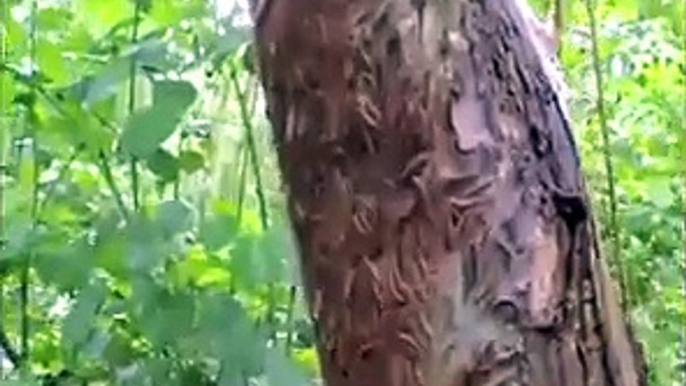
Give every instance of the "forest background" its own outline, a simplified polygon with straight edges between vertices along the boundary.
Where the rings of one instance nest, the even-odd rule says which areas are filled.
[[[300,284],[280,180],[250,49],[250,25],[243,1],[217,0],[2,0],[0,63],[0,243],[0,385],[248,385],[299,386],[318,381],[318,367],[311,326],[301,296]],[[606,253],[617,285],[624,288],[626,311],[648,360],[651,386],[686,385],[683,201],[686,131],[684,1],[674,0],[604,0],[592,2],[562,1],[566,15],[561,60],[571,91],[574,128]],[[546,14],[549,1],[532,1],[540,15]],[[600,28],[591,34],[590,14]],[[592,43],[599,45],[598,59],[592,55]],[[605,105],[599,115],[599,97]]]

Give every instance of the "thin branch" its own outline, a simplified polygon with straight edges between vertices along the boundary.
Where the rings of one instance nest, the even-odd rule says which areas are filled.
[[[20,368],[23,361],[21,356],[12,345],[10,340],[6,333],[3,329],[0,329],[0,347],[6,356],[12,364],[14,368]]]
[[[231,81],[236,92],[240,110],[241,121],[245,129],[246,139],[252,172],[256,183],[256,193],[258,200],[259,209],[261,224],[265,231],[268,227],[268,216],[266,200],[259,166],[259,156],[257,152],[257,147],[254,136],[254,130],[251,118],[249,114],[249,110],[248,103],[245,92],[241,90],[236,73],[235,67],[230,70]]]
[[[138,165],[138,161],[136,156],[132,155],[130,163],[131,183],[134,211],[137,212],[140,207],[140,197]],[[130,63],[129,90],[129,97],[128,112],[129,116],[132,115],[135,109],[136,97],[136,62],[135,55],[132,55]],[[132,46],[136,44],[138,38],[141,10],[141,1],[135,1],[134,18],[130,42]]]
[[[6,72],[0,69],[0,254],[0,261],[4,253],[6,245],[5,234],[5,219],[6,215],[5,194],[5,188],[6,184],[5,179],[8,170],[7,159],[7,148],[9,137],[9,125],[6,125],[5,115],[9,105],[5,87]],[[16,352],[12,347],[4,331],[5,304],[4,299],[5,292],[4,283],[0,281],[0,346],[14,365],[13,359],[18,359]],[[0,29],[1,34],[0,38],[0,63],[5,63],[7,60],[7,40],[6,29]],[[0,25],[7,26],[9,18],[9,7],[7,2],[0,2]],[[0,363],[0,379],[4,378],[2,363]]]
[[[287,357],[291,356],[294,334],[293,322],[294,316],[294,312],[297,295],[297,286],[291,285],[289,293],[289,299],[287,311],[287,319],[286,323],[287,333],[285,345],[285,353]]]
[[[592,60],[597,96],[597,109],[603,143],[603,156],[606,174],[609,204],[609,225],[610,237],[612,241],[612,258],[613,262],[619,270],[619,281],[621,293],[621,303],[623,311],[626,311],[628,300],[628,295],[626,285],[626,274],[624,266],[620,258],[621,236],[619,231],[617,201],[614,170],[611,153],[611,149],[610,130],[607,121],[607,115],[604,100],[604,87],[603,74],[601,68],[598,40],[597,23],[595,16],[592,0],[585,0],[585,4],[588,15],[591,35],[592,51]]]
[[[21,321],[20,336],[21,356],[22,362],[27,362],[30,357],[30,341],[29,337],[30,333],[29,316],[30,294],[30,273],[34,254],[34,250],[29,250],[22,267],[20,279],[20,305]],[[34,115],[34,111],[35,105],[31,105],[28,113],[26,131],[29,132],[32,139],[33,153],[34,160],[33,164],[31,210],[31,228],[35,231],[37,224],[37,218],[39,202],[39,189],[40,165],[35,158],[38,147],[38,140],[35,128]],[[37,0],[31,1],[31,19],[30,44],[31,72],[33,78],[36,74],[37,54]],[[30,88],[30,92],[32,96],[32,100],[35,100],[38,93],[35,86]]]
[[[100,151],[98,155],[99,160],[99,164],[101,171],[110,190],[113,195],[118,208],[123,219],[128,222],[129,218],[128,212],[123,200],[122,195],[115,182],[110,165],[103,151]]]

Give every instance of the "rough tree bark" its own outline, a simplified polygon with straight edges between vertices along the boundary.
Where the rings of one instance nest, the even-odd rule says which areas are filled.
[[[593,222],[568,122],[521,0],[264,0],[253,6],[257,53],[279,157],[288,192],[291,217],[300,248],[307,293],[316,327],[324,378],[328,386],[599,385],[633,386],[646,384],[641,357],[620,312],[597,243]]]

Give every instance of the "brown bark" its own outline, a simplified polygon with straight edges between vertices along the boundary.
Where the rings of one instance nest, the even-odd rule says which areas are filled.
[[[288,193],[292,221],[299,242],[308,298],[316,325],[324,379],[329,386],[596,385],[646,385],[641,359],[617,305],[603,261],[599,256],[593,224],[567,122],[517,2],[502,0],[346,0],[264,0],[255,9],[257,49],[275,140]]]

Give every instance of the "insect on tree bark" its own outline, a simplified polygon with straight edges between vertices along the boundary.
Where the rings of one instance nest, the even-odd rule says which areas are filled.
[[[642,359],[620,311],[598,247],[598,242],[560,87],[524,1],[488,0],[265,0],[253,5],[257,56],[276,146],[289,199],[290,214],[299,246],[307,297],[316,329],[323,376],[328,386],[601,385],[633,386],[646,384]]]

